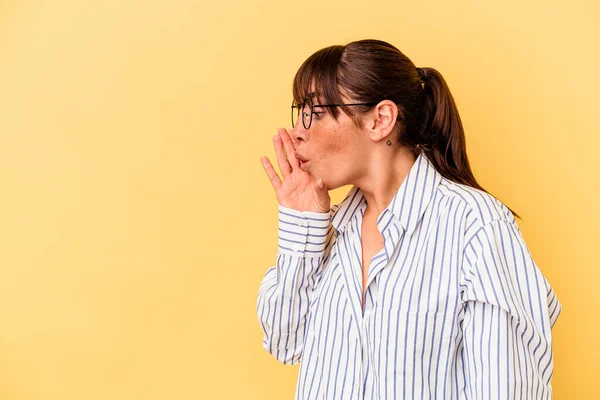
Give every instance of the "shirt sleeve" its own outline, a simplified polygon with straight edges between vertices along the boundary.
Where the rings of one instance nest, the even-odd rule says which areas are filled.
[[[462,322],[462,344],[458,362],[462,369],[458,374],[468,398],[487,399],[552,399],[551,379],[553,372],[552,329],[562,309],[557,297],[533,259],[515,222],[497,220],[484,225],[470,240],[465,249],[465,261],[461,278],[464,318]]]
[[[312,293],[318,284],[323,270],[322,265],[326,263],[333,237],[333,229],[330,218],[333,209],[328,213],[302,212],[279,205],[278,214],[278,249],[275,266],[270,267],[265,274],[260,285],[257,302],[257,313],[263,333],[263,348],[284,364],[297,364],[300,360],[304,343],[306,317],[308,313]]]

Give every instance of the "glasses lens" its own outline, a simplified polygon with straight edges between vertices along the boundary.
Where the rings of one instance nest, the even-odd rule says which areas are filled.
[[[312,108],[313,104],[311,99],[310,98],[306,98],[303,103],[302,114],[304,127],[308,130],[310,127],[312,120]]]
[[[305,108],[304,103],[300,104],[296,103],[295,99],[294,101],[293,99],[291,109],[292,128],[294,128],[295,127],[297,123],[301,113]]]
[[[291,111],[292,129],[296,126],[299,118],[302,117],[302,122],[305,129],[309,129],[311,125],[312,119],[312,112],[313,104],[311,98],[306,98],[300,105],[293,101],[292,100]]]

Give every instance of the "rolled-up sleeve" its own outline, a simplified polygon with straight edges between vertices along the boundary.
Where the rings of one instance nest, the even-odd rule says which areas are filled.
[[[278,250],[276,258],[276,264],[267,270],[260,285],[257,302],[257,313],[263,333],[263,348],[284,364],[295,364],[300,361],[304,342],[306,317],[308,313],[312,293],[319,282],[333,236],[330,213],[302,212],[279,205],[278,214]]]
[[[554,291],[534,261],[515,222],[497,220],[482,226],[465,247],[465,260],[461,275],[462,298],[464,310],[464,317],[462,325],[462,344],[458,362],[463,370],[458,372],[468,399],[552,399],[551,379],[553,372],[552,328],[556,322],[562,308]]]

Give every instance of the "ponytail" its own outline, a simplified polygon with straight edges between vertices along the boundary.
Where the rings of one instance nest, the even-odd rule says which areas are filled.
[[[420,142],[417,147],[422,150],[438,171],[446,178],[455,182],[470,186],[488,193],[476,180],[472,172],[466,152],[466,143],[463,126],[454,100],[447,84],[441,74],[434,68],[427,67],[416,69],[423,83],[423,94],[426,99],[422,114],[422,123],[420,133],[418,137]],[[515,217],[522,219],[516,212],[507,207]]]

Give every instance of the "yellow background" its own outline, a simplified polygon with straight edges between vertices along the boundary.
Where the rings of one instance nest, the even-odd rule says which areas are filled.
[[[556,399],[600,399],[598,380],[599,239],[600,143],[597,117],[600,107],[599,5],[597,1],[468,2],[262,1],[3,0],[0,4],[0,255],[0,398],[5,400],[180,399],[292,399],[299,366],[284,366],[262,349],[262,335],[255,311],[258,286],[266,270],[275,263],[277,226],[276,198],[259,161],[266,154],[275,163],[271,139],[279,126],[288,127],[292,77],[303,60],[322,47],[365,38],[383,39],[397,46],[419,66],[436,67],[446,79],[457,102],[466,131],[468,152],[476,177],[485,188],[525,218],[518,221],[534,259],[556,291],[564,310],[554,330],[555,370],[553,381]],[[349,186],[332,192],[332,201],[341,201]]]

